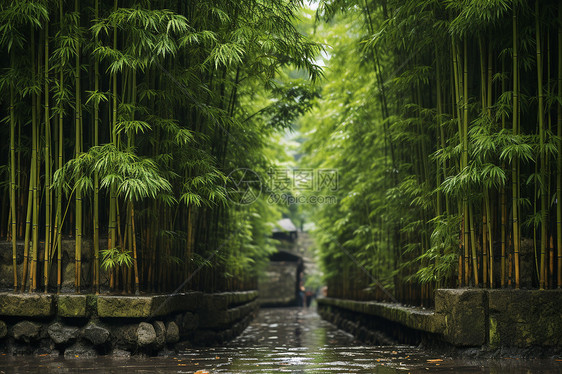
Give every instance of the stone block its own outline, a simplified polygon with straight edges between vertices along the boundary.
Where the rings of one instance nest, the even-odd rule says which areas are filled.
[[[486,331],[487,305],[487,296],[486,291],[475,289],[441,289],[436,291],[435,306],[436,313],[443,315],[444,323],[444,329],[443,334],[446,341],[456,346],[462,347],[481,346],[486,343],[487,335]]]
[[[501,346],[522,348],[533,346],[562,347],[562,290],[509,290],[488,290],[489,314],[489,343],[491,348],[496,348]]]
[[[83,338],[89,341],[94,345],[100,345],[106,343],[110,335],[110,331],[102,326],[101,326],[94,322],[90,323],[83,329],[82,334]]]
[[[55,309],[54,310],[53,296],[48,294],[26,294],[4,293],[0,293],[0,315],[7,316],[34,317],[49,317],[54,315]]]
[[[189,312],[185,312],[187,313],[184,313],[181,319],[181,323],[180,325],[182,329],[182,332],[194,330],[198,328],[200,324],[200,320],[199,315]]]
[[[229,304],[229,293],[218,293],[216,294],[205,294],[203,297],[203,301],[204,309],[211,311],[222,311],[226,310]]]
[[[39,339],[41,334],[41,326],[40,324],[28,321],[22,321],[14,325],[12,329],[12,333],[13,337],[17,340],[22,340],[27,343],[34,341]]]
[[[57,314],[62,317],[88,317],[87,308],[87,295],[58,295],[57,310]]]
[[[65,344],[77,338],[78,332],[78,327],[73,327],[65,326],[59,322],[55,322],[48,327],[47,330],[48,335],[52,339],[54,343],[59,344]]]
[[[154,326],[149,323],[145,322],[140,322],[137,329],[138,345],[142,347],[151,345],[156,342],[157,335]]]
[[[112,327],[111,331],[111,335],[112,341],[116,348],[123,349],[134,349],[137,347],[138,335],[138,324],[127,324],[129,325],[116,326]]]
[[[155,349],[159,350],[163,348],[166,342],[166,328],[164,322],[160,321],[155,321],[153,324],[154,329],[156,334],[155,345]]]
[[[153,298],[148,296],[98,296],[97,301],[97,315],[100,317],[110,317],[133,318],[146,318],[151,317],[152,303]]]
[[[178,325],[174,322],[172,321],[167,323],[166,328],[166,342],[170,344],[174,344],[178,342],[180,338]]]
[[[190,292],[184,293],[169,295],[154,296],[154,302],[152,308],[152,317],[168,315],[175,313],[181,313],[187,311],[195,311],[201,305],[202,293],[200,292]]]

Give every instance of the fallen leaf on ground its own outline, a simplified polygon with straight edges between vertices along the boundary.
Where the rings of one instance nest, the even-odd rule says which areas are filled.
[[[437,362],[441,362],[444,360],[440,359],[429,359],[426,361],[432,363]]]

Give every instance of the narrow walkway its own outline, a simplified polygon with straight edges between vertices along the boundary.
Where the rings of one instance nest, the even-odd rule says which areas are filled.
[[[187,370],[182,373],[193,373],[199,370],[210,373],[371,373],[377,374],[434,372],[439,373],[481,373],[500,374],[531,373],[552,374],[561,372],[562,363],[554,360],[521,360],[453,359],[422,350],[416,347],[406,346],[366,346],[349,335],[320,318],[314,309],[290,308],[262,309],[257,317],[242,335],[224,347],[181,354],[181,358],[192,371]]]
[[[421,358],[417,364],[412,357],[422,355],[418,349],[405,346],[383,347],[365,347],[350,335],[323,321],[313,309],[293,308],[280,308],[278,309],[262,309],[254,322],[236,339],[224,347],[206,350],[215,353],[203,358],[202,351],[187,353],[181,357],[191,362],[196,362],[203,368],[211,373],[272,373],[276,372],[297,373],[389,373],[402,372],[407,366],[412,369],[416,367],[426,372],[427,362]]]
[[[173,356],[144,358],[136,356],[129,358],[101,357],[94,359],[64,359],[60,357],[16,357],[0,356],[0,373],[72,373],[79,372],[102,373],[186,373],[193,374],[236,373],[367,373],[383,374],[402,373],[495,373],[500,374],[530,373],[553,374],[562,372],[562,363],[555,360],[483,359],[454,359],[437,355],[409,346],[392,346],[386,347],[364,346],[350,335],[343,332],[321,319],[313,309],[291,308],[263,309],[241,336],[223,347],[188,350]]]

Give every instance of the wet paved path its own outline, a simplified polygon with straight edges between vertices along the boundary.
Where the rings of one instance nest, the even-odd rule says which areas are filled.
[[[351,336],[335,328],[323,320],[312,310],[290,309],[264,309],[242,335],[224,347],[193,350],[168,357],[139,358],[135,357],[124,359],[105,357],[94,359],[69,359],[46,357],[0,357],[0,371],[7,373],[73,373],[77,372],[106,373],[198,373],[352,373],[446,373],[562,373],[562,362],[552,359],[536,360],[498,359],[455,359],[444,357],[409,346],[374,347],[362,345]]]

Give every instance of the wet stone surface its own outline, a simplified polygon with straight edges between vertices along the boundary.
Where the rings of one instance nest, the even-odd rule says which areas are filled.
[[[562,372],[562,358],[525,360],[514,358],[488,359],[462,359],[449,357],[408,346],[366,346],[319,318],[315,311],[292,308],[278,309],[263,309],[243,334],[233,341],[222,347],[199,349],[189,349],[163,357],[116,356],[88,358],[87,352],[76,351],[73,357],[31,356],[0,356],[0,372],[21,373],[42,373],[51,372],[62,373],[87,372],[124,373],[273,373],[277,372],[286,373],[422,373],[558,373]]]

